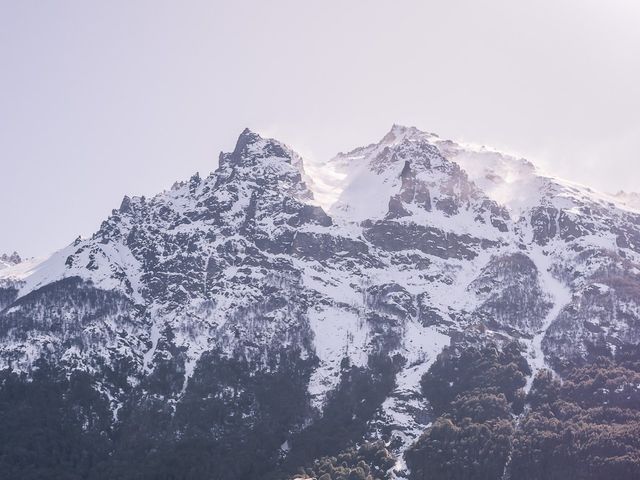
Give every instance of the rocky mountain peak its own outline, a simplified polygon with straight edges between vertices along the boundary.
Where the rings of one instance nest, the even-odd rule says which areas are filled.
[[[301,200],[311,200],[313,195],[303,178],[305,174],[301,157],[285,144],[274,139],[265,138],[246,128],[240,135],[233,151],[229,153],[220,153],[219,167],[215,173],[217,187],[230,183],[247,182],[258,189],[252,187],[256,194],[261,195],[260,190],[277,190],[282,194],[290,195]]]
[[[291,163],[292,158],[299,156],[288,147],[282,143],[274,139],[264,138],[257,133],[247,128],[239,135],[234,150],[230,153],[221,153],[221,165],[223,160],[238,166],[247,166],[256,162],[267,159],[279,159]]]
[[[22,262],[22,259],[18,253],[15,251],[11,254],[4,254],[0,255],[0,268],[4,268],[16,265]]]
[[[327,169],[337,173],[331,176],[343,183],[335,187],[342,190],[330,213],[343,221],[360,222],[367,220],[393,220],[402,219],[402,224],[411,223],[432,225],[442,232],[469,233],[476,231],[479,237],[495,239],[497,232],[506,232],[506,213],[471,182],[466,173],[459,165],[444,156],[438,147],[439,139],[437,135],[421,131],[416,128],[394,125],[380,142],[356,149],[346,154],[340,154],[327,164]],[[483,227],[489,224],[489,230]],[[464,229],[459,228],[464,223]]]
[[[407,139],[429,138],[434,139],[439,137],[437,135],[420,130],[413,126],[408,126],[393,124],[390,130],[381,140],[378,144],[381,145],[388,145],[400,142]]]

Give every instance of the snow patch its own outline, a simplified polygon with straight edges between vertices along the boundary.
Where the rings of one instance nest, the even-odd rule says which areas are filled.
[[[553,303],[552,307],[544,318],[541,329],[535,334],[529,345],[528,352],[528,361],[532,371],[531,376],[527,379],[527,383],[525,387],[525,392],[529,392],[535,377],[538,371],[546,367],[544,355],[542,348],[542,342],[547,330],[551,324],[558,316],[562,309],[571,302],[572,298],[571,290],[563,283],[554,277],[551,271],[553,265],[553,261],[551,257],[543,252],[542,248],[536,248],[529,252],[529,256],[534,262],[538,270],[539,278],[542,289],[547,293]]]

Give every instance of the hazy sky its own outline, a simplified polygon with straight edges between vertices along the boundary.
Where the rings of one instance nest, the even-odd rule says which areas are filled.
[[[640,190],[640,4],[637,0],[450,1],[263,0],[245,1],[54,1],[0,0],[0,252],[16,250],[27,255],[42,255],[66,245],[80,234],[91,234],[125,194],[150,195],[197,171],[205,174],[216,168],[218,151],[232,149],[238,134],[246,126],[283,140],[318,162],[340,151],[379,140],[394,122],[412,125],[451,138],[494,146],[527,156],[554,173],[609,191]]]

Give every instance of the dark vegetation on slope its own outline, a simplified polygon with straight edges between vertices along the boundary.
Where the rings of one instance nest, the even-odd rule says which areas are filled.
[[[511,467],[511,478],[527,480],[558,480],[570,478],[585,480],[603,480],[607,479],[628,480],[640,478],[640,383],[640,347],[620,349],[614,359],[601,358],[591,365],[575,369],[568,373],[561,384],[547,372],[541,372],[535,380],[528,399],[532,409],[520,420],[520,427],[514,437]]]
[[[0,376],[0,472],[12,479],[160,479],[249,478],[275,466],[279,459],[279,447],[292,429],[296,428],[308,414],[307,382],[310,368],[294,354],[281,353],[261,369],[242,361],[225,358],[214,353],[206,355],[199,364],[180,403],[167,401],[166,393],[180,391],[183,377],[177,373],[177,363],[162,365],[147,381],[131,390],[118,414],[118,422],[113,425],[113,415],[104,397],[97,393],[93,378],[85,373],[75,373],[68,379],[64,372],[39,361],[31,382],[26,377],[5,370]]]
[[[259,365],[210,352],[203,356],[179,402],[166,401],[182,391],[184,366],[180,349],[174,350],[141,385],[125,387],[126,365],[118,372],[101,372],[115,384],[122,383],[124,400],[115,423],[107,398],[96,390],[95,376],[81,372],[68,373],[39,360],[30,379],[7,370],[0,373],[0,469],[2,479],[247,479],[317,478],[324,480],[386,480],[395,461],[383,443],[369,438],[369,426],[381,404],[395,386],[395,376],[404,359],[373,354],[365,368],[343,363],[338,387],[329,395],[323,416],[314,419],[309,404],[308,383],[314,360],[301,360],[299,352],[279,352]],[[530,370],[516,343],[502,347],[490,346],[445,349],[421,382],[424,395],[431,403],[435,420],[405,456],[413,480],[511,479],[534,480],[586,479],[640,479],[640,350],[620,348],[614,358],[601,358],[591,365],[574,368],[566,373],[562,385],[547,371],[540,372],[526,398],[522,388]],[[281,447],[286,440],[290,449],[286,456]]]
[[[523,399],[524,374],[529,370],[515,345],[509,345],[501,353],[495,348],[471,348],[461,351],[445,350],[423,378],[422,385],[425,394],[440,415],[405,456],[413,480],[465,480],[470,479],[555,480],[578,479],[583,480],[640,479],[640,381],[640,348],[620,349],[614,358],[600,358],[592,364],[569,370],[561,383],[547,370],[539,372],[528,395]]]
[[[340,382],[336,390],[330,393],[322,417],[294,438],[292,449],[287,459],[287,464],[291,466],[299,466],[310,460],[326,455],[335,455],[351,445],[362,440],[367,435],[368,423],[395,386],[395,376],[403,361],[402,357],[397,356],[392,359],[379,355],[371,355],[367,367],[350,366],[346,358],[343,362]]]
[[[282,352],[269,358],[265,365],[255,365],[239,359],[230,359],[213,352],[203,355],[180,401],[166,401],[183,389],[184,369],[180,350],[176,349],[170,357],[159,362],[153,373],[139,385],[125,392],[126,400],[119,410],[116,424],[107,399],[96,390],[95,377],[79,371],[68,377],[64,371],[39,360],[30,379],[7,370],[0,372],[0,471],[6,479],[207,479],[286,478],[298,470],[300,465],[311,465],[326,474],[333,459],[319,460],[321,467],[313,460],[330,455],[337,459],[332,475],[349,470],[378,478],[391,459],[381,444],[361,448],[356,455],[352,447],[363,442],[367,424],[394,385],[395,374],[402,359],[372,356],[367,367],[354,367],[344,361],[338,388],[330,395],[323,416],[304,429],[305,422],[311,415],[308,393],[308,382],[313,360],[301,360],[299,352]],[[112,372],[105,373],[116,383],[126,376],[126,368],[116,375]],[[285,456],[280,447],[288,440],[292,450]],[[368,466],[362,470],[362,461]]]
[[[431,404],[436,415],[440,415],[406,454],[407,464],[411,471],[411,480],[460,480],[464,479],[493,480],[501,478],[510,453],[510,443],[515,427],[512,414],[521,412],[524,404],[522,387],[526,384],[525,376],[531,372],[516,343],[509,344],[502,351],[493,345],[481,348],[470,348],[460,351],[453,348],[445,349],[421,381],[423,392]]]
[[[291,478],[294,480],[308,479],[329,480],[382,480],[388,478],[387,472],[396,464],[395,460],[386,448],[384,442],[378,441],[376,442],[366,442],[359,447],[352,447],[335,456],[326,456],[314,461],[309,467],[301,467],[298,473]]]

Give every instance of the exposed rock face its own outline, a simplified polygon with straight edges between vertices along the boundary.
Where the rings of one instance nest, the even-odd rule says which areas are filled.
[[[296,429],[320,416],[329,394],[339,387],[345,365],[367,369],[375,358],[395,358],[396,382],[377,414],[392,426],[390,435],[398,437],[402,448],[413,441],[428,418],[417,382],[446,343],[518,338],[555,368],[583,362],[622,345],[640,345],[640,211],[609,196],[538,174],[529,162],[491,151],[463,146],[414,129],[396,126],[380,142],[338,156],[323,167],[336,173],[324,183],[345,177],[335,190],[341,192],[330,210],[318,205],[299,156],[283,144],[245,129],[232,152],[221,154],[217,171],[204,178],[196,175],[151,198],[127,196],[91,238],[77,240],[42,263],[25,269],[18,255],[0,257],[0,365],[27,371],[40,356],[67,368],[92,372],[116,413],[127,394],[112,374],[126,364],[126,383],[143,387],[170,363],[175,373],[162,397],[180,404],[195,371],[202,373],[204,359],[227,358],[260,370],[277,369],[281,351],[302,361],[311,414]]]
[[[12,254],[4,254],[0,255],[0,269],[5,268],[16,265],[22,262],[22,259],[18,253],[14,251]]]
[[[493,257],[483,269],[479,277],[470,284],[469,289],[474,292],[481,303],[472,314],[476,319],[481,319],[491,328],[508,331],[515,335],[530,335],[539,330],[543,325],[543,321],[551,306],[550,299],[540,284],[538,276],[538,270],[532,259],[520,252]]]
[[[476,238],[466,234],[460,234],[445,232],[437,228],[412,223],[402,224],[387,220],[382,220],[374,223],[365,223],[364,237],[374,245],[388,251],[419,250],[424,253],[446,259],[450,258],[471,260],[478,255],[477,250],[498,246],[496,242],[484,239]]]
[[[611,356],[618,347],[640,344],[640,265],[611,251],[587,250],[578,255],[578,262],[573,271],[574,298],[547,330],[543,343],[551,365],[560,370],[576,364],[580,365],[595,359],[599,356]]]

